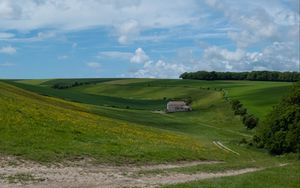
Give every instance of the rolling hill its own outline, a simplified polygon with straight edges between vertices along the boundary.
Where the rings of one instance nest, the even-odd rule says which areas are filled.
[[[230,98],[239,99],[248,109],[252,113],[261,118],[286,94],[291,83],[277,82],[242,81],[209,81],[158,79],[54,79],[52,80],[0,80],[0,152],[4,155],[19,156],[23,158],[41,162],[51,163],[59,161],[73,160],[84,157],[96,159],[97,163],[128,164],[128,163],[139,164],[202,160],[211,161],[221,161],[225,163],[179,169],[177,171],[190,173],[205,172],[210,172],[248,168],[267,168],[277,166],[283,163],[289,163],[288,169],[296,174],[300,174],[293,166],[298,163],[292,159],[286,157],[280,158],[273,157],[264,151],[249,146],[240,141],[251,139],[256,130],[249,131],[242,124],[240,117],[233,114],[229,103],[224,100],[220,90],[224,89]],[[180,113],[164,113],[165,106],[167,101],[175,98],[182,99],[191,98],[193,111]],[[178,185],[178,187],[198,187],[199,181],[189,184]],[[258,173],[254,173],[252,178],[270,173],[266,170]],[[68,85],[63,89],[54,89],[55,84]],[[233,181],[240,186],[240,179],[238,178]],[[291,177],[291,182],[295,183],[295,178]],[[287,175],[289,171],[284,171],[283,176]],[[225,177],[221,184],[228,181]],[[277,179],[274,175],[269,178]]]

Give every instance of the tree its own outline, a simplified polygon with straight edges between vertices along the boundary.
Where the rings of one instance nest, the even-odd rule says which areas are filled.
[[[255,142],[257,146],[263,147],[267,149],[274,154],[280,154],[292,152],[297,152],[300,159],[300,82],[297,82],[292,88],[290,94],[284,98],[282,100],[278,105],[274,107],[272,111],[268,114],[266,118],[263,122],[259,127],[258,132],[253,141]]]

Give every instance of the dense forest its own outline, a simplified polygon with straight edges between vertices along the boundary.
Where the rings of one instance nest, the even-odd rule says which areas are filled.
[[[213,71],[211,72],[203,71],[200,71],[196,72],[186,72],[180,75],[180,78],[185,79],[209,80],[246,80],[267,81],[283,81],[292,82],[299,81],[300,79],[300,73],[298,72],[287,72],[267,71],[262,71],[242,72],[217,72]]]

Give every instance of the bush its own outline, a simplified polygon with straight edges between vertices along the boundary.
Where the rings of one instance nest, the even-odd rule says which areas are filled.
[[[242,105],[239,100],[235,100],[237,99],[231,101],[232,109],[235,111],[240,108],[242,107]]]
[[[234,114],[236,115],[240,115],[243,116],[247,114],[247,109],[243,107],[239,107],[241,108],[236,109]]]
[[[252,129],[256,127],[258,123],[259,119],[255,117],[255,116],[251,114],[252,115],[246,114],[243,116],[243,121],[244,125],[248,128],[246,129]]]

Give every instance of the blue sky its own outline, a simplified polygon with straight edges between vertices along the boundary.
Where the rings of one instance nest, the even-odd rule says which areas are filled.
[[[254,0],[250,1],[234,0],[119,0],[0,0],[0,78],[54,78],[77,77],[140,77],[177,78],[182,72],[199,70],[236,71],[267,70],[290,71],[297,71],[299,66],[299,0]]]

